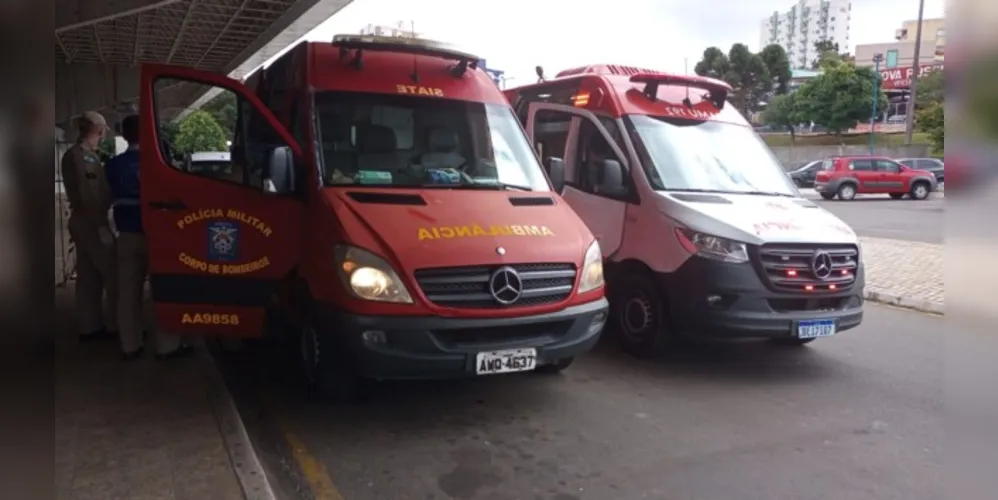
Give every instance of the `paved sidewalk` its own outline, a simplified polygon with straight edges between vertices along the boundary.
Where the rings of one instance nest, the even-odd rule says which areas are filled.
[[[866,268],[866,290],[868,299],[880,302],[885,302],[935,313],[943,313],[945,292],[944,279],[943,245],[881,238],[860,237],[862,258]]]
[[[60,327],[56,342],[55,469],[57,498],[70,500],[143,500],[147,499],[238,500],[246,498],[229,453],[233,441],[224,438],[219,422],[226,419],[217,409],[218,389],[213,389],[202,358],[157,362],[150,357],[131,363],[120,362],[117,340],[78,344],[71,326],[72,293],[64,289],[56,289],[56,302]]]

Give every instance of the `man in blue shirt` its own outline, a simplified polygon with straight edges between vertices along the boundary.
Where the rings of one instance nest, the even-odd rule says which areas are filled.
[[[149,263],[148,247],[142,224],[140,197],[139,168],[139,116],[131,115],[123,120],[121,126],[122,135],[129,145],[126,151],[107,162],[106,173],[111,191],[114,223],[119,234],[117,239],[118,269],[118,322],[123,359],[127,361],[139,358],[143,352],[143,316],[144,289]],[[156,332],[157,359],[165,359],[189,355],[192,351],[191,346],[181,344],[178,337],[161,332]]]

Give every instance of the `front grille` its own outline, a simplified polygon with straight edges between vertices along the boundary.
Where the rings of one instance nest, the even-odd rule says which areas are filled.
[[[804,291],[823,292],[833,292],[847,290],[855,282],[859,256],[857,247],[853,245],[774,244],[759,246],[754,253],[753,257],[760,272],[771,288],[780,291],[800,292]],[[812,265],[815,257],[820,252],[828,253],[831,261],[831,274],[825,278],[821,278],[816,275]]]
[[[522,293],[517,301],[509,305],[500,304],[490,293],[489,282],[492,273],[504,266],[479,266],[423,269],[415,271],[415,278],[423,293],[434,304],[447,307],[488,309],[532,306],[553,303],[568,299],[573,289],[577,271],[573,264],[512,264],[506,266],[513,268],[519,275],[522,285]]]

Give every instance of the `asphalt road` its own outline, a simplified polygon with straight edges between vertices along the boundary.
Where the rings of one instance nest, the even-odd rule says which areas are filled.
[[[944,210],[945,198],[936,196],[920,201],[908,199],[894,200],[885,195],[860,195],[852,201],[824,200],[810,190],[802,190],[805,196],[833,213],[849,225],[861,236],[906,240],[940,244],[944,244],[945,214]]]
[[[827,499],[934,499],[942,497],[942,319],[870,304],[862,326],[799,349],[757,343],[698,346],[663,361],[637,361],[620,353],[608,341],[559,376],[527,374],[453,382],[384,384],[376,389],[372,400],[358,406],[340,407],[305,401],[281,382],[251,382],[243,375],[234,391],[249,429],[276,480],[289,498],[308,498],[302,491],[319,491],[314,497],[353,500],[436,500]],[[228,366],[229,375],[245,370]]]

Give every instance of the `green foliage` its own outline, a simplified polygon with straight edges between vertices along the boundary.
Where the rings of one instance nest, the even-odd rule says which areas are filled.
[[[784,94],[773,97],[762,114],[762,122],[775,128],[784,128],[790,130],[792,141],[794,137],[794,126],[804,121],[801,118],[796,100],[797,94]]]
[[[759,55],[761,58],[774,82],[774,86],[773,90],[776,95],[785,94],[788,90],[789,83],[792,77],[791,69],[788,57],[783,47],[777,44],[772,44],[765,47]]]
[[[202,110],[197,110],[192,112],[180,121],[174,144],[177,151],[181,153],[188,153],[212,151],[228,151],[227,141],[229,137],[211,114]]]
[[[927,134],[933,146],[933,153],[938,154],[943,154],[945,140],[944,105],[940,102],[934,102],[917,111],[915,116],[917,129]]]
[[[238,111],[237,102],[237,98],[234,92],[224,90],[200,109],[210,114],[222,128],[225,132],[227,137],[233,137]]]
[[[728,98],[744,114],[759,110],[763,101],[775,89],[777,93],[785,93],[790,79],[790,69],[785,52],[779,46],[773,45],[767,47],[759,54],[752,54],[744,44],[734,44],[726,56],[718,47],[709,47],[704,51],[702,59],[695,66],[694,70],[696,74],[723,80],[731,85],[734,90]]]
[[[915,83],[916,87],[916,100],[917,98],[916,108],[923,106],[927,106],[933,103],[943,103],[945,95],[945,89],[944,72],[939,70],[928,73],[918,78]]]
[[[824,127],[831,133],[838,135],[856,126],[858,122],[868,120],[872,112],[874,83],[880,76],[870,68],[857,68],[844,62],[829,62],[823,68],[822,74],[803,84],[797,93],[796,100],[801,119]],[[887,106],[886,96],[881,90],[878,99],[878,113],[883,112]]]
[[[819,55],[811,64],[811,69],[818,70],[830,64],[840,63],[854,64],[855,58],[847,53],[839,53],[840,48],[839,45],[831,40],[825,40],[815,41],[813,45]]]

